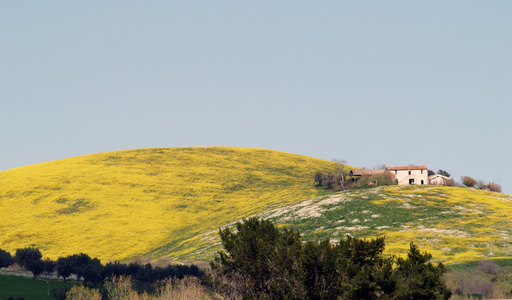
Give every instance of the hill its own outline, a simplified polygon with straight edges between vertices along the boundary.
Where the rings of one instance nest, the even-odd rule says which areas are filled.
[[[196,148],[170,148],[144,149],[102,153],[64,159],[3,171],[0,175],[0,247],[13,253],[18,247],[38,247],[45,257],[53,258],[83,252],[106,261],[129,259],[135,256],[158,258],[164,256],[179,260],[205,258],[204,254],[195,251],[211,246],[212,241],[201,237],[227,223],[277,207],[296,204],[304,200],[320,196],[324,192],[313,187],[313,176],[316,171],[327,172],[333,170],[334,164],[328,161],[282,152],[254,148],[200,147]]]
[[[143,149],[101,153],[59,160],[0,172],[0,247],[13,253],[18,248],[33,246],[39,248],[45,257],[53,258],[83,252],[106,261],[127,260],[137,256],[154,258],[167,257],[179,261],[208,261],[219,248],[218,228],[252,216],[269,219],[281,226],[288,226],[300,231],[305,241],[328,237],[335,241],[348,234],[361,238],[386,236],[386,253],[399,255],[406,252],[410,241],[433,254],[436,260],[449,264],[459,264],[486,258],[508,258],[512,251],[511,227],[508,222],[512,217],[512,196],[468,188],[431,186],[393,186],[351,190],[337,193],[329,193],[313,186],[313,174],[318,171],[326,173],[336,168],[332,162],[298,155],[262,149],[217,147]]]

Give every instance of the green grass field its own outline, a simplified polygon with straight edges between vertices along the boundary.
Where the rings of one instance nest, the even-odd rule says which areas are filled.
[[[0,275],[0,299],[4,299],[10,297],[14,299],[21,297],[23,297],[27,300],[41,300],[56,299],[50,295],[53,288],[70,287],[74,284],[70,283],[65,283],[58,281],[47,281],[35,279],[14,276]]]

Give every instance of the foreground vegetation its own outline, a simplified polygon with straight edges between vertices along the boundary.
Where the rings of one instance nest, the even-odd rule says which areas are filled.
[[[328,238],[321,240],[302,243],[299,233],[286,228],[279,230],[269,221],[261,221],[257,219],[249,219],[242,223],[236,223],[236,231],[229,228],[219,231],[224,249],[212,263],[212,281],[215,287],[221,294],[249,299],[448,299],[451,293],[440,277],[446,270],[442,264],[435,265],[430,262],[432,256],[425,252],[421,253],[412,242],[406,258],[387,257],[382,255],[384,248],[384,238],[365,240],[348,237],[333,245]]]
[[[134,292],[129,278],[119,277],[107,283],[104,295],[109,299],[178,299],[205,299],[209,298],[224,299],[448,299],[451,293],[440,277],[446,271],[442,264],[435,265],[430,262],[432,256],[425,252],[421,253],[417,247],[411,243],[407,258],[383,257],[384,239],[362,240],[349,237],[336,244],[330,243],[329,239],[319,241],[303,243],[298,232],[285,228],[280,230],[267,220],[249,219],[236,225],[236,231],[227,228],[219,232],[222,241],[223,249],[212,263],[212,272],[205,278],[208,286],[202,286],[197,279],[187,278],[177,281],[168,281],[156,292],[150,295],[146,293],[141,294]],[[101,292],[83,287],[75,287],[67,293],[67,299],[101,299]]]
[[[512,294],[510,281],[512,270],[505,260],[499,264],[494,261],[486,260],[454,266],[447,272],[442,264],[433,264],[431,254],[420,251],[414,243],[410,244],[405,257],[384,254],[384,237],[368,240],[346,237],[333,244],[328,238],[304,242],[299,232],[285,228],[278,229],[271,221],[250,219],[241,223],[236,223],[233,228],[226,228],[219,231],[223,249],[211,263],[212,269],[202,281],[199,273],[193,271],[194,277],[187,276],[184,268],[175,273],[172,266],[163,268],[146,265],[110,263],[98,270],[99,260],[88,258],[86,254],[74,255],[59,259],[54,266],[58,276],[65,280],[72,272],[78,279],[83,278],[82,284],[74,287],[53,281],[51,295],[59,299],[83,299],[294,299],[333,299],[339,297],[343,299],[448,299],[451,293],[453,299],[468,299],[472,297],[505,298]],[[0,277],[0,297],[8,295],[14,299],[20,296],[26,299],[42,299],[43,286],[45,282],[11,277],[6,280]],[[36,256],[40,263],[40,255],[33,255],[35,248],[19,249],[11,260],[30,269],[29,260]],[[11,287],[4,291],[1,285],[7,282]],[[104,279],[109,281],[102,286]]]
[[[51,259],[82,252],[105,261],[129,259],[135,256],[158,258],[164,256],[183,261],[207,260],[211,253],[212,241],[199,238],[204,233],[236,220],[274,208],[295,203],[319,196],[324,192],[315,188],[311,178],[316,170],[330,171],[333,167],[333,162],[287,153],[253,148],[200,147],[196,148],[169,148],[147,149],[102,153],[48,162],[0,172],[0,246],[13,253],[18,248],[37,247]]]

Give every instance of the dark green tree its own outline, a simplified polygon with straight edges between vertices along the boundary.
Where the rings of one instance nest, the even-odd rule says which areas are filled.
[[[80,274],[83,278],[83,285],[86,286],[88,282],[90,282],[94,285],[98,284],[102,284],[104,280],[104,268],[99,259],[95,258],[94,258],[89,261],[89,262],[85,264],[80,266]]]
[[[70,255],[66,257],[62,257],[58,258],[56,264],[56,268],[58,276],[63,278],[64,282],[65,282],[68,277],[74,272],[74,264],[72,259]]]
[[[436,267],[431,263],[432,255],[426,252],[421,253],[417,246],[411,243],[409,252],[406,259],[400,258],[397,259],[397,267],[395,271],[397,278],[397,288],[393,295],[393,299],[404,300],[409,299],[413,300],[432,299],[449,299],[451,296],[451,292],[442,280],[442,274],[446,272],[445,268],[440,262]]]
[[[32,273],[34,278],[40,274],[44,271],[44,263],[42,259],[42,255],[39,249],[30,247],[27,248],[17,249],[14,258],[15,262],[24,268]]]
[[[437,174],[439,174],[443,176],[449,177],[449,178],[451,177],[450,173],[446,172],[448,171],[443,170],[439,169],[441,170],[438,170]]]
[[[318,187],[324,186],[323,185],[323,181],[325,176],[324,174],[320,172],[316,172],[314,176],[315,185]]]
[[[218,256],[211,264],[213,270],[231,282],[231,287],[245,299],[258,299],[263,298],[282,299],[286,298],[299,299],[305,299],[305,291],[302,285],[304,274],[301,264],[301,252],[302,246],[298,232],[286,229],[281,231],[269,221],[252,218],[235,225],[236,229],[226,228],[219,231],[220,236],[224,247],[224,251],[220,251]],[[230,288],[225,284],[223,288]]]
[[[2,249],[0,249],[0,268],[7,267],[8,267],[13,263],[13,259],[11,254],[8,252]]]
[[[303,266],[305,274],[304,283],[309,299],[335,299],[341,293],[342,277],[340,276],[333,276],[333,274],[338,274],[341,258],[335,246],[327,239],[321,241],[311,241],[304,244],[303,251]]]
[[[56,266],[56,262],[55,262],[48,258],[47,257],[44,261],[43,259],[43,272],[47,274],[54,272]]]
[[[337,272],[342,274],[341,284],[342,288],[341,294],[348,299],[376,299],[381,295],[389,294],[394,290],[393,263],[393,258],[384,258],[382,254],[385,245],[384,238],[380,238],[368,240],[358,239],[349,236],[345,239],[340,241],[336,247],[340,257],[340,265]]]

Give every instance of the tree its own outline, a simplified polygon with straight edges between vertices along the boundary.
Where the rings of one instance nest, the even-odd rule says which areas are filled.
[[[394,295],[396,299],[449,299],[451,296],[451,292],[446,286],[441,277],[446,271],[445,267],[440,262],[436,267],[431,263],[432,255],[426,252],[421,253],[415,244],[411,242],[409,251],[406,259],[398,258],[396,271],[398,278],[398,285]]]
[[[53,261],[49,258],[45,258],[47,259],[43,260],[43,272],[48,274],[52,273],[55,269],[56,265],[56,262]]]
[[[331,189],[334,186],[335,182],[335,177],[332,173],[328,173],[326,177],[324,179],[324,187],[325,185],[327,189]]]
[[[461,176],[461,180],[464,185],[468,187],[474,187],[477,182],[476,180],[468,176]]]
[[[345,181],[345,164],[348,162],[345,160],[339,160],[335,158],[334,157],[333,162],[335,162],[339,171],[341,178],[341,185],[343,185]]]
[[[65,282],[68,277],[74,272],[74,264],[71,256],[66,256],[68,257],[62,257],[58,258],[56,264],[56,268],[58,276],[63,278],[64,282]]]
[[[44,270],[44,263],[42,259],[42,255],[39,249],[30,247],[29,248],[17,249],[14,258],[15,262],[27,270],[33,273],[33,277],[36,278],[37,275],[41,274]]]
[[[318,187],[324,186],[323,185],[324,174],[320,172],[316,172],[314,176],[315,185]]]
[[[451,176],[447,171],[443,170],[439,169],[441,170],[438,170],[437,174],[439,174],[443,176],[449,177],[450,178]]]
[[[12,255],[8,252],[2,249],[0,249],[0,268],[7,267],[9,267],[13,262]]]
[[[428,176],[435,175],[436,173],[432,170],[428,170]]]
[[[88,282],[90,282],[94,285],[103,283],[104,278],[103,273],[104,275],[104,268],[99,259],[95,258],[94,258],[86,264],[81,266],[80,273],[84,280],[83,281],[83,285],[86,286]]]
[[[225,250],[218,252],[218,256],[211,264],[212,269],[218,275],[227,279],[232,283],[231,288],[245,299],[256,299],[268,297],[281,299],[285,297],[297,299],[305,299],[305,291],[302,284],[304,274],[300,262],[302,245],[298,233],[285,229],[281,232],[269,221],[252,218],[235,225],[236,229],[226,228],[218,231]],[[228,284],[223,286],[224,289],[229,288]]]

